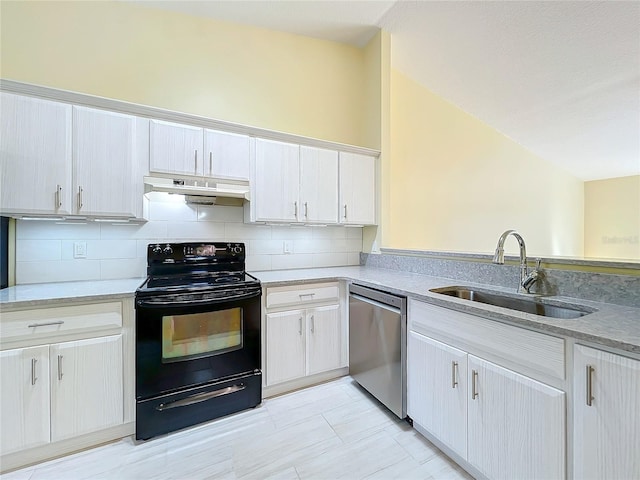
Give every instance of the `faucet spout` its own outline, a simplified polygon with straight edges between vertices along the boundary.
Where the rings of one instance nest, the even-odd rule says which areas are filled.
[[[523,237],[515,230],[507,230],[499,238],[493,259],[493,263],[498,264],[504,264],[504,244],[509,235],[513,235],[519,243],[520,255],[520,280],[518,290],[520,292],[525,291],[529,294],[529,290],[537,278],[537,274],[535,280],[528,279],[528,275],[526,251],[525,243]],[[527,284],[525,287],[525,281]]]

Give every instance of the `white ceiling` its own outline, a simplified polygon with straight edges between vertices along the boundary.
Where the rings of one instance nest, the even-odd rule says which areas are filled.
[[[362,46],[382,27],[392,34],[392,65],[427,88],[511,138],[542,158],[559,165],[585,180],[640,174],[640,2],[636,1],[406,1],[335,0],[259,1],[160,1],[136,0],[142,5],[257,26]]]

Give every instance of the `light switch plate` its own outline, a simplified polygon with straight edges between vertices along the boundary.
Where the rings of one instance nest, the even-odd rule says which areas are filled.
[[[284,240],[283,243],[283,253],[286,254],[291,254],[293,251],[292,246],[292,242],[289,240]]]
[[[78,259],[79,258],[86,258],[87,254],[87,246],[86,242],[82,241],[77,241],[79,242],[74,242],[74,258]]]

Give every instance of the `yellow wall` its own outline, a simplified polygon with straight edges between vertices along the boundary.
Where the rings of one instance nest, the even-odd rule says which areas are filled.
[[[371,135],[365,134],[364,109],[367,78],[365,74],[363,50],[333,42],[158,10],[122,2],[86,1],[50,1],[40,2],[3,0],[0,5],[1,29],[1,74],[3,78],[117,99],[343,143],[375,147]]]
[[[640,175],[585,182],[584,186],[585,198],[585,256],[592,258],[640,259]]]
[[[544,161],[497,131],[442,99],[399,72],[391,70],[391,156],[389,222],[384,225],[384,247],[395,248],[493,253],[499,235],[506,229],[517,229],[526,241],[529,255],[583,256],[583,182],[564,171]],[[507,252],[517,252],[517,242],[511,238],[505,245]]]
[[[389,91],[391,52],[391,37],[389,33],[381,30],[369,43],[365,49],[365,60],[366,74],[369,79],[366,96],[367,102],[365,109],[365,130],[369,136],[367,138],[368,142],[381,152],[377,165],[377,201],[376,208],[379,226],[371,226],[363,228],[363,252],[377,252],[382,242],[382,226],[386,222],[384,205],[388,204],[388,173],[390,158],[389,114],[390,106]]]

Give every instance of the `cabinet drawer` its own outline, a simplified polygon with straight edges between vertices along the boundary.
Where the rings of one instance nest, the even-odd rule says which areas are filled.
[[[2,313],[0,317],[0,337],[3,341],[16,339],[35,338],[62,333],[70,333],[82,330],[90,330],[122,327],[122,306],[121,302],[104,303],[47,308],[32,310],[25,310]]]
[[[478,349],[535,371],[561,379],[565,379],[565,343],[564,339],[505,324],[414,300],[410,300],[408,308],[409,329],[446,341],[455,340],[455,345],[470,350]]]
[[[315,284],[299,287],[273,287],[267,289],[266,298],[266,308],[303,305],[307,304],[339,300],[339,289],[337,283],[327,283],[325,284]]]

